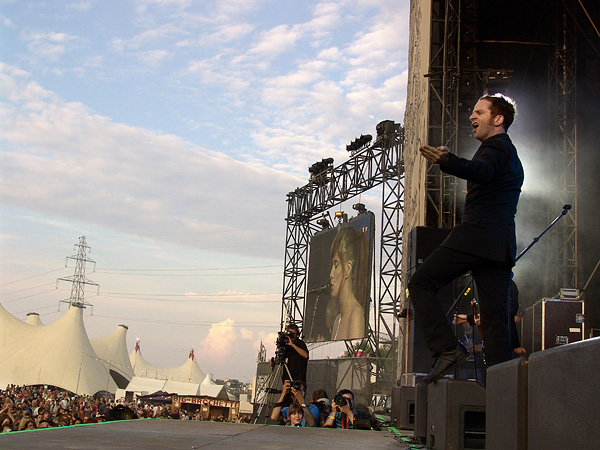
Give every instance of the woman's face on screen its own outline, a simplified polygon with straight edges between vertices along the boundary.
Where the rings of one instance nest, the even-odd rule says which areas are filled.
[[[347,278],[349,269],[345,269],[340,256],[338,252],[332,259],[332,265],[330,273],[331,293],[331,297],[337,297],[340,295],[341,289],[343,285]]]

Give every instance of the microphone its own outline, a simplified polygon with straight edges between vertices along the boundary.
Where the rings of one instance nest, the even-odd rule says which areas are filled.
[[[572,207],[573,206],[569,204],[565,204],[563,207],[563,209],[568,210],[570,210]]]
[[[327,295],[331,293],[331,284],[329,280],[326,281],[326,282],[319,286],[311,287],[313,288],[308,289],[308,294],[316,294],[318,295],[323,294],[327,294]]]

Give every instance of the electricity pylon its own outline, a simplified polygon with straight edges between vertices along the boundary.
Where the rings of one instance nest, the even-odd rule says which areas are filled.
[[[86,267],[86,263],[93,263],[95,268],[95,262],[88,258],[86,254],[88,250],[91,252],[91,248],[87,246],[85,236],[80,236],[78,244],[75,244],[76,255],[71,256],[66,259],[65,267],[68,267],[68,260],[72,259],[76,261],[76,265],[74,275],[70,277],[58,278],[57,281],[57,288],[58,286],[58,281],[67,281],[72,283],[71,295],[69,300],[62,300],[60,302],[69,303],[69,306],[75,305],[84,308],[87,306],[93,306],[92,304],[85,302],[84,295],[85,285],[90,285],[97,286],[99,291],[99,285],[86,277],[85,275]]]

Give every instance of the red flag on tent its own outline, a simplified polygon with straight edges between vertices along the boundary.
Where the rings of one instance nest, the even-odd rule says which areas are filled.
[[[187,358],[194,360],[195,356],[194,355],[194,349],[192,346],[192,349],[190,350],[189,357]]]
[[[139,352],[140,350],[140,342],[138,341],[136,341],[135,350],[135,352]]]

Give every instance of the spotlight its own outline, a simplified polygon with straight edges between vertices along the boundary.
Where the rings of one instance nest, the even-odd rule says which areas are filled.
[[[313,165],[308,168],[309,173],[311,173],[311,178],[317,177],[319,175],[323,172],[330,168],[333,164],[334,160],[333,158],[325,158],[318,162],[314,163]]]
[[[394,121],[390,120],[384,120],[376,125],[377,136],[377,140],[379,140],[391,134],[395,131],[395,125]]]
[[[326,218],[322,218],[318,220],[317,219],[317,224],[321,226],[323,231],[331,228],[331,226],[329,222]]]
[[[368,134],[366,135],[362,135],[361,133],[361,136],[353,141],[349,144],[346,146],[346,150],[352,152],[359,150],[367,146],[371,142],[372,138],[372,136]]]
[[[343,223],[346,223],[347,221],[347,214],[342,211],[336,211],[335,214],[335,219],[337,219],[339,224]]]
[[[357,203],[353,205],[353,209],[357,211],[359,215],[366,214],[367,212],[367,210],[364,204],[360,203]]]

